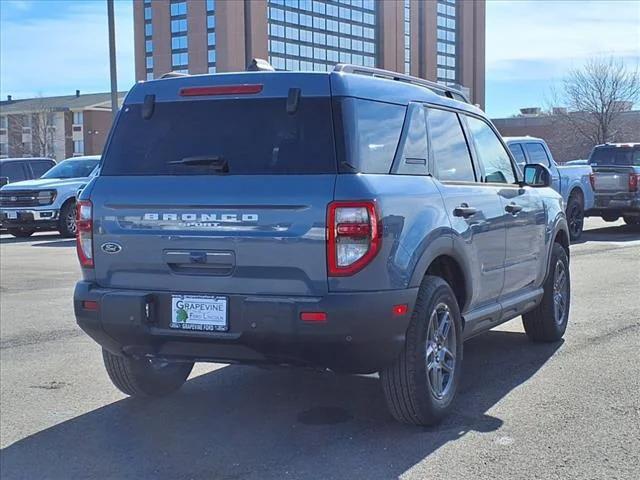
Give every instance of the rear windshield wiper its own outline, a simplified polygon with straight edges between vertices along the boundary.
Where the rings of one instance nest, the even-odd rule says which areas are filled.
[[[180,160],[166,162],[170,165],[195,166],[209,166],[213,170],[225,173],[229,172],[227,161],[222,156],[212,155],[210,156],[200,156],[186,157]]]

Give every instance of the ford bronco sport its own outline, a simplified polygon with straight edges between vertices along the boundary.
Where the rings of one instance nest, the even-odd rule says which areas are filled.
[[[570,297],[568,230],[561,197],[550,188],[550,172],[542,164],[525,165],[523,179],[505,145],[487,117],[457,92],[422,80],[376,69],[339,65],[331,73],[251,72],[166,78],[137,84],[129,93],[112,129],[99,174],[83,189],[78,202],[77,247],[83,278],[75,288],[74,305],[78,325],[102,346],[105,367],[115,386],[128,395],[152,396],[172,393],[185,382],[195,362],[300,365],[363,374],[378,372],[390,411],[401,422],[424,425],[436,423],[450,409],[461,376],[463,341],[522,314],[527,335],[534,341],[557,341],[567,326]]]

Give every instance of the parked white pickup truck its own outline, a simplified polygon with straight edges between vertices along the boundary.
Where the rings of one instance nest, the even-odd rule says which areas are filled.
[[[545,140],[534,137],[527,136],[523,137],[503,137],[521,170],[525,164],[539,163],[549,168],[552,176],[552,188],[562,195],[566,206],[566,214],[569,226],[570,236],[572,241],[578,240],[582,234],[585,212],[593,208],[594,202],[594,195],[590,180],[592,170],[589,165],[571,165],[561,166],[556,163]]]

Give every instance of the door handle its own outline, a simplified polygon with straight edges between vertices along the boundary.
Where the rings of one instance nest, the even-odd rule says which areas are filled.
[[[515,215],[520,212],[523,208],[523,207],[514,203],[509,203],[505,208],[505,210],[513,215]]]
[[[453,215],[457,217],[468,218],[476,214],[477,213],[477,209],[473,207],[468,206],[468,204],[464,203],[463,202],[460,206],[456,207],[453,211]]]

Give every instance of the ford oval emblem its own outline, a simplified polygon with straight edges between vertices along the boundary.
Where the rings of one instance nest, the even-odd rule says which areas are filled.
[[[109,254],[114,254],[119,252],[123,249],[122,248],[118,243],[112,242],[107,242],[101,245],[101,247],[102,251]]]

